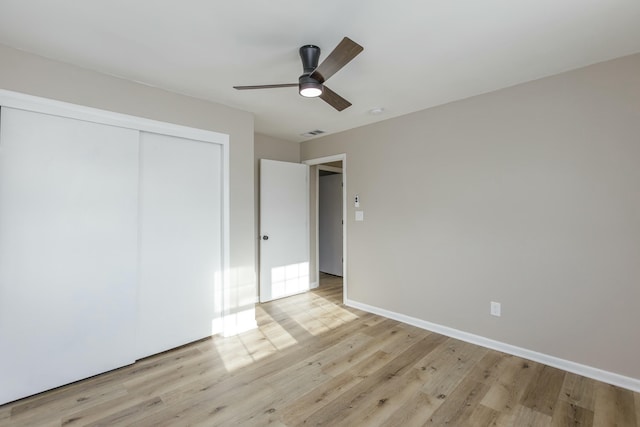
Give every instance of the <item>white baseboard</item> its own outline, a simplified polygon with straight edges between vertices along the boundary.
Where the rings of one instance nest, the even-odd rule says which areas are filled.
[[[310,289],[318,288],[319,284],[319,282],[315,281],[317,282],[314,282],[310,283]]]
[[[460,340],[527,359],[570,372],[640,393],[640,379],[636,379],[552,356],[494,340],[441,325],[398,313],[345,298],[345,305],[427,330]]]

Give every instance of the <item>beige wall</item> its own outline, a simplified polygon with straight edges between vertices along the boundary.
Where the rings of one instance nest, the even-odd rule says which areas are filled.
[[[640,342],[638,338],[640,287],[640,54],[600,64],[303,143],[302,160],[346,152],[347,156],[349,299],[547,354],[640,379]],[[365,222],[354,222],[353,197],[359,193]],[[502,302],[502,318],[489,316],[489,301]]]
[[[254,137],[254,153],[256,176],[259,176],[259,159],[264,159],[284,161],[298,163],[300,162],[300,144],[296,142],[285,141],[262,134],[256,133]]]
[[[0,45],[0,88],[112,111],[188,126],[230,134],[230,247],[232,291],[230,297],[231,311],[244,312],[244,318],[253,317],[254,307],[256,275],[254,227],[254,199],[253,118],[251,114],[213,103],[165,91],[43,58]]]
[[[257,231],[254,238],[258,239],[259,229],[259,200],[260,192],[259,179],[260,175],[259,160],[262,159],[276,160],[296,163],[300,163],[300,144],[296,142],[285,141],[261,134],[256,133],[254,137],[254,174],[255,190],[255,228]],[[256,295],[258,295],[259,287],[259,269],[257,270]],[[256,246],[256,259],[259,265],[259,242]]]

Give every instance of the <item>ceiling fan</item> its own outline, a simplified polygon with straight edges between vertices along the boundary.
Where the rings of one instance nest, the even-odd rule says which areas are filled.
[[[238,90],[261,89],[281,88],[286,87],[298,87],[300,95],[307,97],[319,97],[337,110],[341,111],[352,105],[351,103],[324,85],[325,81],[342,68],[360,53],[364,48],[347,37],[344,37],[336,47],[325,59],[318,67],[320,48],[314,45],[306,45],[301,47],[299,51],[303,67],[303,73],[299,78],[298,83],[244,86],[233,86]]]

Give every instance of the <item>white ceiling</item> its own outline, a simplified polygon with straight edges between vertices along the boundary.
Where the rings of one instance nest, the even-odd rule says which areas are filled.
[[[317,128],[332,133],[434,106],[640,51],[640,0],[619,0],[385,0],[183,0],[0,0],[0,43],[76,65],[234,107],[255,113],[255,131],[290,141],[306,140],[300,134]],[[322,47],[321,61],[345,35],[364,46],[364,51],[326,83],[330,88],[354,104],[340,113],[319,99],[305,99],[298,95],[296,88],[247,91],[234,91],[233,85],[295,83],[302,70],[297,48],[307,43]],[[383,106],[385,113],[373,116],[368,110]]]

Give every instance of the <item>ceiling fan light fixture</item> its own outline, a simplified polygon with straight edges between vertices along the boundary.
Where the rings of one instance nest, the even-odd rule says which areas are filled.
[[[308,98],[318,97],[339,112],[353,105],[348,101],[323,84],[331,77],[363,51],[363,47],[345,36],[319,66],[320,48],[314,45],[304,45],[299,50],[303,68],[302,74],[299,78],[297,85],[301,96]],[[289,87],[295,87],[296,83],[259,85],[245,86],[233,86],[236,90],[259,89],[269,89]]]
[[[320,96],[322,93],[322,89],[317,87],[301,87],[299,93],[304,97],[311,98]]]
[[[304,75],[299,78],[299,92],[301,96],[309,98],[317,97],[321,95],[323,91],[323,85],[319,82],[308,75]]]

